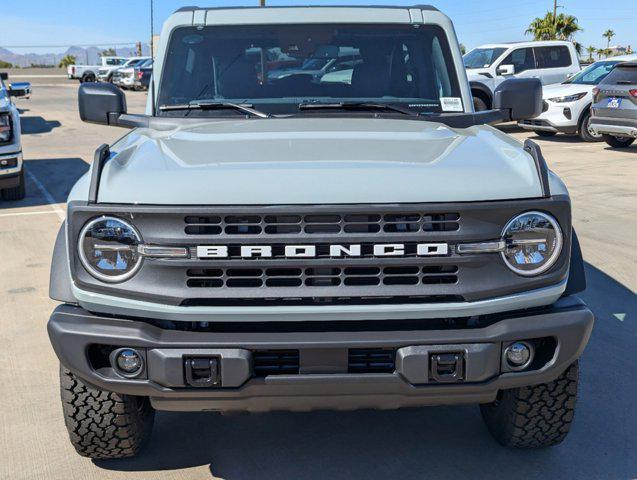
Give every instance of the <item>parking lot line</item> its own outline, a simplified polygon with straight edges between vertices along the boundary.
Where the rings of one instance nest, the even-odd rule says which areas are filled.
[[[53,210],[58,216],[61,220],[65,220],[66,215],[63,209],[59,207],[59,206],[53,197],[48,191],[43,184],[39,181],[35,175],[25,168],[25,172],[41,192],[46,200],[50,205]]]
[[[0,214],[0,218],[5,217],[23,216],[34,215],[47,215],[54,214],[59,215],[57,211],[53,210],[47,210],[47,211],[25,212],[16,212],[12,213]]]

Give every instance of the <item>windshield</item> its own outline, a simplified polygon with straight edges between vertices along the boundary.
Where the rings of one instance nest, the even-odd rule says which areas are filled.
[[[607,76],[618,62],[619,61],[603,61],[601,62],[595,62],[563,83],[567,84],[597,85]]]
[[[489,67],[505,52],[506,48],[478,48],[470,51],[463,57],[463,61],[466,68],[472,69],[485,68]]]
[[[262,110],[278,113],[296,113],[300,103],[370,102],[400,104],[421,112],[442,112],[441,99],[463,112],[460,90],[444,31],[437,26],[387,25],[298,25],[270,25],[183,27],[173,32],[167,51],[158,99],[159,107],[205,101],[252,104]],[[189,115],[220,115],[229,113],[219,110],[207,110]],[[164,115],[186,115],[184,111],[163,111]],[[449,103],[445,97],[453,97]]]

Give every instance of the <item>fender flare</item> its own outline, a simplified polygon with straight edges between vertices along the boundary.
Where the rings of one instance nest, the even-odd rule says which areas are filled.
[[[571,295],[582,292],[587,288],[583,257],[579,241],[574,228],[572,231],[571,252],[569,272],[569,276],[564,296]]]
[[[491,90],[484,84],[478,81],[470,81],[470,88],[473,93],[474,90],[483,94],[488,100],[488,107],[491,108],[493,101],[493,94]]]
[[[58,232],[53,252],[50,276],[49,295],[51,299],[66,303],[78,303],[73,295],[72,290],[72,283],[69,265],[68,252],[66,238],[66,222],[63,222]]]

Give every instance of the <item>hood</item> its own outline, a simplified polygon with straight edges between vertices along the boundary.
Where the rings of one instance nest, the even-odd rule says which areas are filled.
[[[591,93],[595,85],[569,84],[565,84],[559,83],[557,84],[548,85],[543,87],[543,98],[546,99],[565,96],[576,94],[584,92]]]
[[[491,73],[490,75],[489,69],[466,69],[466,73],[468,78],[470,81],[475,80],[484,80],[490,78],[491,78]],[[487,74],[490,76],[488,77],[482,74]]]
[[[540,197],[542,193],[538,172],[531,156],[524,151],[520,143],[491,127],[483,126],[454,130],[437,123],[409,120],[321,118],[295,119],[211,120],[165,132],[147,129],[134,130],[112,147],[113,158],[104,165],[97,201],[108,203],[195,205],[337,204],[478,201]]]

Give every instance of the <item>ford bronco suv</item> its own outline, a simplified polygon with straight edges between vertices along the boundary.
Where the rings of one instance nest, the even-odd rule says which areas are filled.
[[[97,148],[91,169],[70,191],[67,221],[58,234],[53,257],[50,296],[61,302],[47,323],[50,339],[61,364],[61,390],[64,416],[73,445],[80,454],[94,458],[120,458],[136,454],[151,431],[155,411],[251,411],[418,407],[445,404],[479,403],[487,427],[501,444],[516,447],[541,447],[562,442],[573,419],[578,380],[578,359],[588,341],[594,316],[574,294],[585,289],[582,256],[572,227],[569,194],[532,141],[522,145],[489,124],[531,117],[541,112],[541,85],[537,79],[513,79],[498,85],[493,109],[476,113],[452,22],[433,7],[316,7],[181,9],[164,24],[145,114],[127,114],[124,94],[111,84],[84,84],[79,91],[80,116],[85,121],[131,129],[120,141]],[[311,61],[325,65],[336,58],[340,70],[307,76],[299,67]]]

